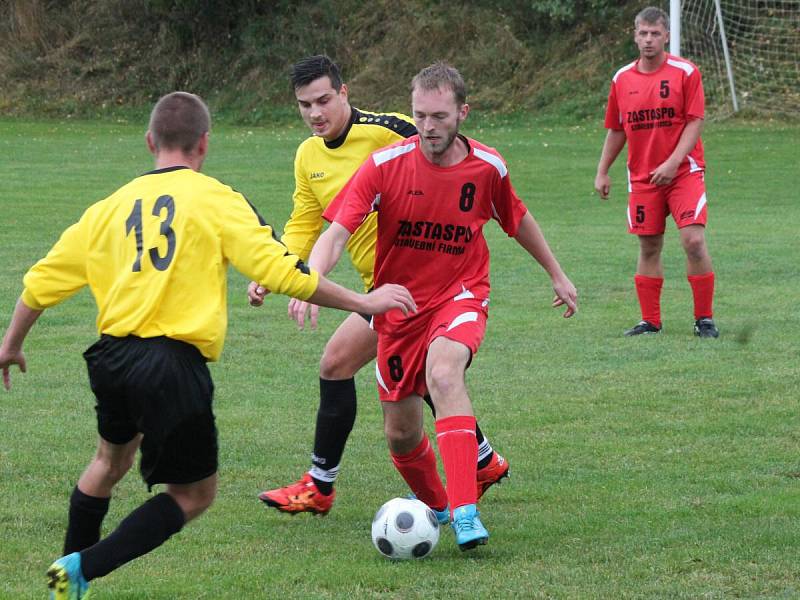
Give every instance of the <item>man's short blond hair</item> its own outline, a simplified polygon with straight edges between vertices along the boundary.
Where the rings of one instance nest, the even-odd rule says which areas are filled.
[[[669,16],[663,9],[656,7],[647,7],[640,11],[635,18],[634,25],[637,30],[640,23],[644,22],[653,25],[662,24],[665,30],[668,32],[670,28],[670,21]]]
[[[450,90],[454,93],[455,101],[459,107],[466,103],[466,87],[463,78],[457,69],[442,60],[437,62],[423,69],[412,79],[411,86],[412,93],[416,89],[430,91],[439,89]]]
[[[161,97],[152,110],[149,125],[149,129],[153,143],[158,150],[180,150],[188,154],[194,149],[202,136],[210,130],[210,114],[207,106],[199,96],[187,92],[177,91]]]

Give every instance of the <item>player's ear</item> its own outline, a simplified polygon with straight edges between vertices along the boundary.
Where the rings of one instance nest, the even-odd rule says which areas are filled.
[[[339,94],[344,97],[345,100],[347,100],[349,96],[349,91],[347,85],[343,82],[339,91]]]
[[[151,131],[149,130],[145,133],[145,138],[148,149],[154,156],[157,154],[157,148],[154,143],[152,137]]]
[[[469,113],[470,108],[468,104],[466,103],[465,103],[460,107],[459,112],[459,119],[462,123],[466,119]]]
[[[209,132],[203,133],[198,141],[197,148],[197,153],[200,157],[204,158],[208,152],[209,136]]]

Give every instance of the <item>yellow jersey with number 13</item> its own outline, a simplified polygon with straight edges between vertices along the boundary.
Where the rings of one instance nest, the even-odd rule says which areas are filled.
[[[243,195],[215,179],[185,167],[173,167],[144,174],[86,210],[78,222],[67,229],[45,258],[36,263],[24,277],[23,303],[37,311],[55,305],[88,284],[98,306],[97,327],[99,333],[120,337],[131,335],[146,337],[165,336],[192,344],[209,360],[216,360],[222,351],[227,325],[227,270],[229,262],[249,278],[264,283],[273,291],[305,300],[315,292],[319,277],[272,235],[273,231]]]

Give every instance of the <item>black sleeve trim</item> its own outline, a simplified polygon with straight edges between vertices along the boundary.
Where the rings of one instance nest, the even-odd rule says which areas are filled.
[[[392,131],[406,138],[418,134],[415,125],[406,120],[393,115],[385,114],[375,114],[363,113],[357,109],[353,108],[352,122],[361,125],[374,125],[383,127]]]
[[[296,262],[295,268],[307,275],[310,275],[310,270],[308,266],[300,259],[298,259],[297,264]],[[287,250],[286,256],[287,256],[291,255],[290,254]]]

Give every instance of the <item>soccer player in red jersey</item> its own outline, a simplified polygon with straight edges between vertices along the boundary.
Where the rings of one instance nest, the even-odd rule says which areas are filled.
[[[605,120],[608,131],[598,166],[595,187],[602,199],[608,198],[611,184],[607,171],[628,141],[628,230],[639,237],[640,248],[635,281],[642,317],[638,324],[625,332],[626,336],[661,332],[660,294],[663,282],[662,251],[667,212],[671,214],[679,230],[681,243],[687,256],[687,274],[694,298],[695,336],[714,339],[720,335],[713,319],[714,274],[705,239],[707,215],[703,147],[700,137],[704,121],[704,96],[700,71],[692,62],[666,53],[665,46],[669,39],[669,17],[662,9],[650,7],[641,11],[636,17],[634,38],[640,52],[640,58],[616,71],[611,84]]]
[[[376,374],[384,415],[385,433],[393,462],[416,496],[436,511],[439,519],[450,517],[459,547],[465,550],[487,542],[488,534],[476,510],[476,454],[475,420],[464,380],[465,373],[484,336],[489,300],[489,253],[481,228],[492,218],[542,265],[550,276],[555,293],[554,306],[566,305],[565,318],[577,311],[577,291],[550,250],[538,226],[513,189],[504,160],[495,150],[459,134],[459,127],[469,113],[463,79],[457,70],[441,62],[423,69],[412,81],[412,115],[419,134],[373,153],[327,209],[324,216],[335,219],[313,248],[308,263],[325,273],[335,265],[351,235],[371,212],[378,212],[375,284],[391,280],[409,287],[419,311],[410,319],[393,310],[387,317],[372,320],[378,335]],[[436,409],[436,433],[447,481],[446,491],[437,473],[436,456],[422,428],[422,396],[429,392]],[[307,307],[297,302],[295,317],[301,318]]]
[[[299,145],[295,158],[295,188],[292,213],[280,241],[303,261],[307,259],[325,224],[323,212],[372,152],[418,133],[411,119],[399,113],[372,113],[350,106],[348,86],[342,81],[340,68],[327,56],[317,55],[302,59],[293,65],[291,79],[301,116],[313,134]],[[262,492],[259,497],[266,505],[289,514],[305,512],[325,515],[331,510],[336,496],[334,484],[338,477],[345,446],[356,419],[357,407],[355,376],[360,369],[375,358],[377,351],[377,333],[369,326],[371,316],[352,313],[341,324],[326,345],[320,363],[320,395],[310,468],[298,481]],[[367,290],[373,287],[376,240],[376,214],[364,221],[348,242],[347,251]],[[490,487],[509,475],[510,465],[492,446],[477,424],[476,435],[479,446],[476,486],[478,498]],[[265,288],[252,281],[247,291],[251,304],[257,306],[263,303]],[[316,311],[311,313],[311,328],[316,327]],[[291,299],[290,309],[296,301]]]

